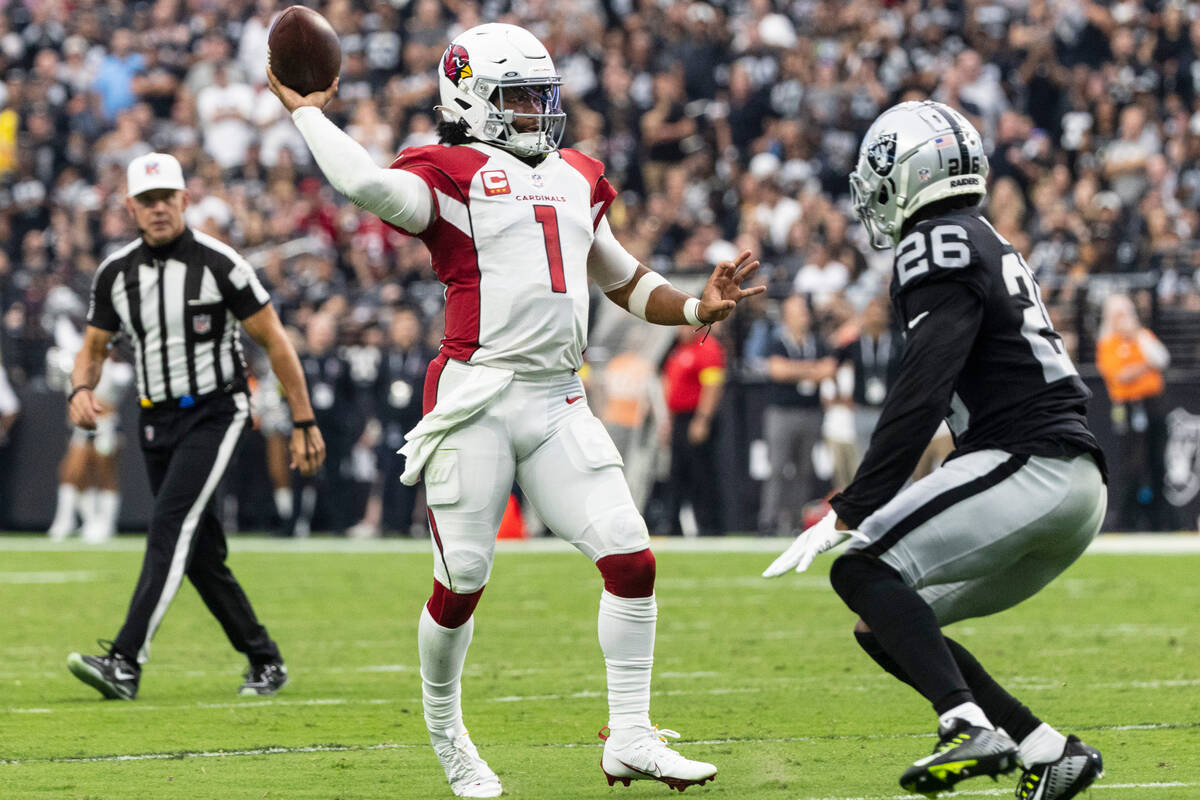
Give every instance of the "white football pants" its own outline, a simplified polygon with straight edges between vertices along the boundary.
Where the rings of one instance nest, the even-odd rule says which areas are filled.
[[[448,434],[425,467],[424,478],[431,517],[435,578],[457,595],[477,591],[487,583],[492,567],[497,532],[515,478],[526,497],[550,530],[595,561],[609,555],[637,552],[650,546],[648,531],[625,482],[620,455],[601,422],[591,413],[578,375],[567,373],[528,381],[518,376],[479,416]],[[438,392],[448,391],[461,382],[471,367],[450,359],[438,379]]]

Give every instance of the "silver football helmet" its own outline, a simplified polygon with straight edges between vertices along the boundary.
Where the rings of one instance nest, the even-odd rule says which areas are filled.
[[[560,94],[561,79],[546,48],[531,32],[514,25],[488,22],[470,29],[455,37],[444,54],[438,78],[441,104],[436,108],[447,122],[463,121],[472,137],[501,147],[523,157],[549,153],[558,148],[565,126],[565,114],[562,110]],[[522,105],[534,112],[505,108],[505,91],[508,87],[526,93],[530,102]],[[513,125],[518,118],[536,120],[536,127]]]
[[[869,128],[862,143],[856,168],[849,176],[852,202],[856,214],[866,227],[872,247],[878,250],[886,250],[898,243],[904,222],[921,208],[933,202],[955,196],[972,195],[985,196],[989,165],[980,134],[967,119],[954,109],[935,101],[909,101],[897,105],[882,113]]]

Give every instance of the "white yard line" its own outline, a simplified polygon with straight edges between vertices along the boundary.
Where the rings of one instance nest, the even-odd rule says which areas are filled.
[[[418,744],[385,742],[367,745],[340,745],[274,746],[233,750],[160,752],[73,757],[43,757],[8,759],[0,759],[0,766],[16,766],[44,763],[88,763],[280,755],[326,752],[359,752],[423,748],[429,745],[423,742]],[[732,738],[685,741],[671,744],[678,747],[778,744],[843,741],[917,739],[929,738],[929,734],[873,734],[869,735],[836,735],[792,737]],[[542,744],[510,744],[488,741],[487,746],[493,749],[504,747],[570,749],[603,747],[603,742],[569,742]],[[1099,782],[1093,788],[1176,788],[1196,785],[1187,783],[1167,783],[1107,784]],[[1165,729],[1195,726],[1191,725],[1179,726],[1160,724],[1132,726],[1101,726],[1078,729],[1088,731],[1119,731],[1132,729]],[[836,797],[809,799],[816,800],[921,800],[919,795],[881,795],[868,798]],[[957,796],[970,795],[988,796],[998,794],[1010,794],[1011,790],[960,791]]]
[[[415,697],[401,697],[370,699],[340,698],[291,699],[279,697],[261,700],[248,700],[214,703],[200,702],[182,705],[157,705],[142,702],[127,704],[94,703],[56,707],[9,707],[2,710],[12,714],[59,714],[101,711],[181,711],[191,709],[242,709],[269,706],[311,706],[412,704],[421,702]],[[1075,690],[1156,690],[1200,687],[1200,679],[1166,679],[1098,683],[1076,686]],[[541,703],[604,697],[602,690],[582,690],[563,694],[509,695],[486,698],[485,703]],[[717,696],[758,693],[777,690],[777,686],[756,686],[655,690],[651,694],[655,697],[682,696]],[[1018,678],[1009,682],[1024,692],[1056,691],[1062,688],[1062,684],[1051,679],[1033,678],[1022,680]],[[812,682],[819,679],[781,677],[770,682],[774,684]],[[409,667],[396,670],[384,665],[383,669],[360,668],[356,671],[373,672],[411,671]],[[868,692],[878,688],[867,683],[861,685],[845,687],[855,691]],[[57,672],[44,672],[39,675],[44,679],[62,678],[64,674]],[[315,673],[344,672],[337,668],[323,669],[317,668],[308,671]],[[227,674],[223,672],[193,671],[189,675]],[[1163,727],[1152,724],[1145,726],[1127,726],[1128,730]],[[719,677],[719,673],[698,673],[706,677]],[[690,673],[666,673],[661,678]],[[22,678],[38,677],[23,672]],[[886,676],[869,676],[880,680]]]
[[[106,577],[102,572],[92,571],[2,571],[0,575],[0,584],[53,584],[91,582],[100,580]]]
[[[230,537],[230,550],[236,553],[302,554],[347,554],[352,555],[394,553],[401,554],[411,553],[428,554],[430,546],[428,540],[398,539],[354,540],[320,537],[301,540],[287,540],[270,537],[248,535]],[[1087,552],[1101,554],[1200,554],[1200,535],[1185,533],[1164,534],[1106,534],[1099,537]],[[732,535],[725,537],[708,537],[693,539],[658,537],[652,538],[652,549],[659,552],[728,553],[753,553],[776,554],[786,548],[789,539]],[[28,535],[0,535],[0,552],[42,552],[65,551],[98,552],[144,552],[144,537],[124,535],[103,545],[85,545],[78,541],[52,542],[44,537]],[[503,540],[496,543],[499,552],[567,553],[576,551],[571,546],[553,536],[523,541]]]
[[[0,760],[0,765],[20,765],[42,763],[92,763],[158,760],[170,760],[192,758],[215,758],[331,752],[368,751],[406,749],[420,747],[429,745],[383,743],[374,745],[347,746],[335,745],[320,745],[293,747],[270,747],[236,750],[200,751],[192,751],[80,757],[18,759]]]
[[[1106,783],[1102,780],[1092,785],[1089,791],[1114,790],[1186,788],[1200,785],[1181,782],[1123,783]],[[927,800],[925,795],[876,795],[853,797],[838,796],[834,797],[804,798],[803,800]],[[982,790],[959,790],[954,793],[953,797],[976,796],[980,797],[1001,796],[1012,796],[1012,790],[995,788]]]

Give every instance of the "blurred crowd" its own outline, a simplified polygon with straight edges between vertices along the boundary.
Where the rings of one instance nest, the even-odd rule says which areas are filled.
[[[436,66],[450,37],[485,20],[524,24],[546,42],[564,79],[569,144],[603,160],[620,195],[609,214],[618,238],[643,262],[665,273],[702,273],[743,248],[760,254],[770,291],[724,339],[729,380],[793,383],[778,367],[801,305],[818,361],[851,345],[879,324],[878,298],[886,296],[891,257],[872,251],[849,210],[847,181],[861,136],[879,111],[900,100],[931,97],[963,110],[984,134],[992,164],[988,212],[997,229],[1029,257],[1057,325],[1082,363],[1091,363],[1104,298],[1134,288],[1144,317],[1200,309],[1200,4],[1177,0],[1101,3],[1084,0],[740,0],[708,2],[629,0],[332,0],[315,4],[342,37],[340,93],[326,111],[384,165],[403,147],[435,142]],[[289,117],[265,87],[266,39],[273,16],[287,3],[269,0],[0,0],[0,362],[17,388],[45,379],[50,354],[78,337],[92,271],[107,254],[137,235],[122,205],[124,168],[131,159],[152,149],[174,153],[189,178],[188,224],[230,242],[260,269],[281,315],[314,363],[330,352],[344,365],[354,392],[317,368],[316,383],[329,384],[330,417],[347,431],[331,468],[342,477],[383,472],[399,426],[384,409],[415,386],[387,370],[394,353],[436,351],[443,294],[424,247],[337,196],[319,175]],[[1178,363],[1198,363],[1197,338],[1162,336]],[[863,409],[869,376],[858,375],[858,406],[844,372],[839,396],[850,410]],[[412,498],[389,499],[376,490],[371,499],[403,517]],[[810,430],[812,425],[772,413],[772,430]],[[827,397],[805,404],[822,410],[838,403]],[[332,527],[348,529],[356,520],[337,518]],[[783,523],[762,518],[764,532]]]

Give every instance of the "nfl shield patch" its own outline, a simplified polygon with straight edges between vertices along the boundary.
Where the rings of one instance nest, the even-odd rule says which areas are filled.
[[[212,314],[196,314],[192,319],[193,332],[198,335],[205,335],[211,332],[212,328]]]
[[[145,425],[144,428],[144,438],[146,442],[153,442],[155,433],[153,425]]]

